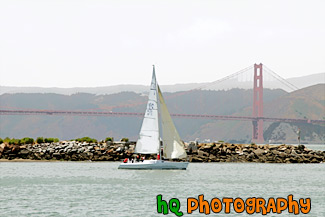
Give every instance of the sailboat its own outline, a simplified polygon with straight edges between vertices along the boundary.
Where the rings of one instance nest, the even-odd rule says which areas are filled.
[[[153,66],[152,80],[151,82],[149,96],[145,113],[142,125],[136,145],[135,149],[135,153],[144,154],[157,154],[157,160],[145,160],[137,162],[129,161],[120,164],[118,168],[121,169],[155,169],[159,170],[170,169],[186,170],[189,162],[175,162],[163,160],[161,156],[161,140],[163,144],[163,155],[164,159],[187,158],[186,151],[169,113],[166,104],[159,86],[156,80],[155,70],[155,66]],[[160,127],[162,132],[160,136]]]

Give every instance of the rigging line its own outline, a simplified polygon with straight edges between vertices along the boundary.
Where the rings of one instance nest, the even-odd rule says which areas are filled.
[[[178,96],[184,95],[193,91],[200,90],[209,86],[211,86],[217,83],[219,83],[223,81],[227,80],[245,72],[253,68],[253,65],[252,65],[243,69],[232,74],[217,80],[203,85],[196,88],[178,93],[173,94],[165,97],[165,99],[170,99],[175,97]]]
[[[285,85],[293,90],[298,90],[299,88],[288,81],[282,77],[272,70],[266,66],[265,65],[265,69],[275,78],[278,79],[281,83],[285,84]],[[291,87],[288,86],[290,85]]]
[[[295,88],[295,90],[291,87],[292,90],[296,91],[300,89],[301,88],[299,88],[286,80],[286,79],[283,78],[267,67],[265,65],[265,67],[269,72],[273,73],[283,80],[284,81],[286,82]],[[305,96],[310,99],[310,98],[316,101],[317,102],[318,102],[320,101],[311,95],[309,95],[305,93],[299,93]],[[306,118],[307,116],[306,114],[299,111],[302,116],[303,114]],[[280,79],[279,81],[283,83]],[[288,85],[286,86],[290,88]],[[273,76],[272,73],[271,75]]]
[[[217,83],[227,80],[234,77],[247,71],[253,68],[253,65],[252,65],[250,66],[249,66],[243,69],[232,74],[217,80],[209,83],[210,84],[200,86],[200,87],[194,89],[194,90],[197,89],[201,89],[205,87],[210,86]]]
[[[273,71],[268,68],[268,67],[264,65],[264,71],[266,72],[277,80],[281,82],[283,84],[290,89],[294,91],[298,90],[298,88],[296,89],[296,87],[289,82],[285,80],[285,79],[278,75]],[[287,84],[291,84],[293,87],[291,87]],[[301,115],[303,114],[299,111],[299,112]],[[294,86],[295,88],[293,88]],[[288,92],[287,94],[289,94]],[[285,83],[286,82],[288,83]],[[305,116],[306,118],[306,115]]]
[[[267,70],[264,71],[268,73],[269,73],[270,77],[271,76],[284,85],[284,86],[289,88],[290,90],[294,91],[298,90],[297,89],[290,86],[282,80],[273,75],[272,74],[272,73]]]
[[[299,88],[294,85],[286,80],[287,79],[282,78],[282,77],[270,69],[266,67],[265,66],[266,71],[273,77],[282,83],[287,87],[293,90],[298,90]]]

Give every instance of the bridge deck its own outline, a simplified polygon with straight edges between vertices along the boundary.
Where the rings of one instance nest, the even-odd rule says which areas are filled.
[[[87,111],[75,111],[53,110],[0,110],[0,115],[62,115],[85,116],[110,116],[114,117],[121,116],[126,116],[143,117],[145,113],[127,112],[110,112],[112,111],[107,112]],[[190,114],[171,114],[172,117],[181,118],[205,119],[226,120],[254,121],[258,120],[262,120],[270,122],[283,122],[302,123],[306,123],[325,124],[325,120],[300,119],[281,118],[259,117],[238,116],[216,115],[212,115]]]

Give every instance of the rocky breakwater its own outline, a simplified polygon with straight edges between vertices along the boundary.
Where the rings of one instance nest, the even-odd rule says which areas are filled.
[[[120,161],[125,158],[130,156],[133,152],[135,144],[131,142],[124,142],[114,143],[110,142],[96,143],[91,143],[72,141],[62,141],[55,143],[47,143],[24,145],[10,145],[4,143],[0,145],[0,158],[9,160],[18,159],[43,160],[54,160],[77,161],[85,161],[89,160],[94,161]]]
[[[196,147],[193,143],[188,147],[189,151],[189,161],[192,162],[245,162],[268,163],[320,163],[325,162],[325,151],[317,151],[308,149],[303,145],[296,146],[288,145],[267,145],[245,144],[212,143],[205,143],[203,144],[198,144]]]
[[[325,162],[325,151],[317,151],[308,149],[303,145],[298,146],[286,145],[266,145],[244,144],[214,143],[203,143],[199,144],[191,143],[186,145],[189,162],[245,162],[268,163],[320,163]],[[87,161],[121,161],[126,158],[135,156],[134,152],[135,142],[106,142],[92,143],[72,141],[62,141],[55,143],[46,143],[27,145],[0,144],[0,158],[9,160],[18,159],[43,160]],[[145,159],[156,158],[154,155],[147,155]]]

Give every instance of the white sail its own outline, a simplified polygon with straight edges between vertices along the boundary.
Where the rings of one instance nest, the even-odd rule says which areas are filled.
[[[155,154],[159,152],[160,141],[159,140],[159,126],[158,111],[157,98],[158,100],[157,93],[157,85],[155,73],[155,68],[153,68],[153,71],[151,84],[147,106],[141,129],[140,132],[139,138],[136,144],[135,153],[151,154]]]
[[[139,153],[150,154],[155,153],[159,154],[160,141],[159,132],[159,121],[161,121],[163,135],[164,149],[164,156],[167,158],[182,158],[186,157],[184,146],[174,125],[169,113],[161,92],[156,80],[155,73],[155,68],[153,68],[153,72],[151,85],[149,94],[149,98],[146,111],[140,132],[139,138],[136,144],[135,153]],[[189,163],[187,162],[174,162],[161,160],[157,155],[158,160],[146,160],[138,162],[130,161],[121,163],[118,168],[121,169],[170,169],[185,170]],[[160,109],[160,116],[158,116],[158,108]],[[158,107],[158,97],[159,99],[160,106]]]
[[[158,92],[160,105],[162,130],[163,139],[162,137],[164,147],[163,156],[170,159],[177,158],[185,158],[188,156],[187,155],[184,148],[183,142],[182,142],[173,122],[169,113],[163,97],[160,89],[158,85]]]

